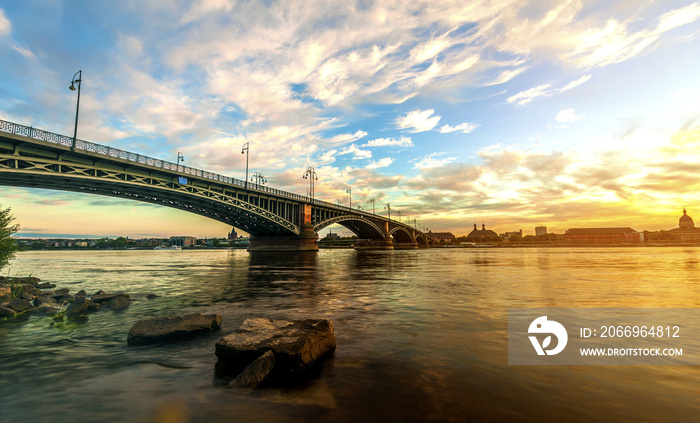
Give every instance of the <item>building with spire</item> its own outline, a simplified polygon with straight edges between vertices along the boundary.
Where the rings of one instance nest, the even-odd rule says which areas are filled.
[[[477,229],[477,225],[474,223],[474,229],[467,236],[467,242],[500,242],[501,240],[497,233],[492,230],[488,230],[485,228],[485,224],[482,224],[482,229]]]

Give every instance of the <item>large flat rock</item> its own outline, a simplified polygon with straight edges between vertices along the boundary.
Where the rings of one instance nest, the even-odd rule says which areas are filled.
[[[130,330],[127,339],[128,345],[141,345],[166,342],[178,341],[192,336],[198,333],[212,330],[219,329],[222,319],[222,314],[191,314],[180,316],[169,316],[145,319],[138,321]]]
[[[266,352],[271,350],[275,357],[274,373],[279,377],[286,379],[302,376],[335,349],[336,345],[332,322],[324,319],[310,319],[289,321],[255,318],[246,320],[237,331],[220,339],[216,345],[216,355],[229,371],[240,371]]]

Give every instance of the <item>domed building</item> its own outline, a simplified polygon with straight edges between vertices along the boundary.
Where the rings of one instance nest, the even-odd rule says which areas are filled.
[[[683,210],[683,215],[680,217],[679,222],[679,229],[694,229],[695,227],[693,219],[688,215],[687,214],[685,207]]]
[[[679,219],[679,227],[669,231],[675,241],[695,243],[700,243],[700,228],[696,228],[692,217],[688,215],[685,207],[683,210],[683,215]]]
[[[500,242],[501,240],[497,233],[491,230],[485,230],[485,224],[482,224],[482,230],[477,229],[477,225],[474,223],[474,230],[467,235],[467,242]]]

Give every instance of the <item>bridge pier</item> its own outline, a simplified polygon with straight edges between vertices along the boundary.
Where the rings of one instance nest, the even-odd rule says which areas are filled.
[[[386,239],[358,239],[355,241],[354,250],[393,250],[394,248],[393,242],[391,238]]]
[[[247,251],[252,252],[288,252],[311,251],[318,251],[319,249],[317,241],[317,237],[310,223],[305,224],[300,237],[263,237],[251,235],[249,245]]]

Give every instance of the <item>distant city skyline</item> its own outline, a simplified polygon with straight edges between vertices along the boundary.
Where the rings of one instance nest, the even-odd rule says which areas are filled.
[[[240,148],[249,143],[250,175],[262,174],[274,188],[305,194],[309,183],[301,177],[308,166],[316,168],[315,198],[348,206],[351,187],[353,205],[370,211],[373,198],[379,215],[387,203],[405,219],[415,219],[432,230],[468,234],[474,223],[501,232],[547,226],[549,232],[562,233],[568,228],[629,226],[638,230],[668,230],[684,206],[694,213],[700,188],[700,79],[696,76],[700,63],[700,4],[683,1],[650,2],[510,1],[361,3],[325,1],[231,2],[227,1],[159,2],[45,2],[30,0],[0,5],[0,118],[71,136],[74,130],[76,93],[67,89],[75,72],[83,70],[78,138],[173,161],[182,153],[186,165],[244,179],[246,158]],[[201,238],[222,236],[232,229],[227,225],[178,210],[120,199],[48,190],[2,187],[1,207],[11,207],[24,234],[71,234],[84,237],[118,234],[133,237],[187,234]]]

